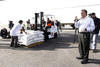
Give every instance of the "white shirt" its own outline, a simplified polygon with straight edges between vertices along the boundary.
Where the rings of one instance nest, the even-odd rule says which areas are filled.
[[[78,22],[75,22],[75,27],[78,28],[79,28],[79,32],[83,32],[82,30],[88,30],[84,32],[88,32],[92,32],[95,28],[94,22],[93,19],[87,16],[85,18],[81,18]]]
[[[14,25],[14,26],[10,32],[10,35],[13,36],[18,36],[18,34],[22,28],[21,24],[18,24]]]

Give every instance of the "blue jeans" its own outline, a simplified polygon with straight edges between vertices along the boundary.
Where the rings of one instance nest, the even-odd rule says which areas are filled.
[[[92,38],[91,49],[96,49],[97,42],[98,36],[98,34],[92,34]]]

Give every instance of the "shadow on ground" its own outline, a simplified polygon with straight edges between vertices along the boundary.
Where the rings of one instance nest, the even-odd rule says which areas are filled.
[[[50,51],[54,50],[59,49],[74,48],[78,48],[76,47],[70,47],[71,44],[69,44],[74,42],[74,35],[69,33],[62,33],[61,36],[55,39],[48,40],[48,41],[43,43],[43,44],[35,46],[35,47],[30,48],[26,48],[20,47],[15,49],[18,50],[52,50]],[[10,42],[9,44],[7,43],[0,43],[0,49],[11,49],[10,46]],[[7,42],[11,41],[9,40],[7,40]],[[2,40],[5,41],[6,41],[6,40]]]
[[[89,63],[92,64],[90,63],[95,64],[100,64],[100,59],[89,59],[88,63]]]

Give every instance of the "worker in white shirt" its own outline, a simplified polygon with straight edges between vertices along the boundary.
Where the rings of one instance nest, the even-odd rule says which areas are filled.
[[[11,38],[12,38],[11,43],[10,47],[11,46],[12,47],[16,47],[14,48],[18,47],[18,43],[17,45],[18,39],[18,34],[21,30],[22,29],[22,25],[23,21],[21,19],[18,24],[14,25],[14,26],[10,32]],[[24,30],[24,32],[25,32],[25,31]]]
[[[74,27],[79,28],[79,49],[80,57],[75,57],[78,59],[84,59],[80,62],[83,64],[86,64],[88,61],[89,52],[90,38],[90,34],[95,28],[94,22],[93,19],[87,16],[87,10],[83,9],[82,11],[81,9],[81,14],[82,18],[77,22],[76,20],[75,25],[76,26]]]

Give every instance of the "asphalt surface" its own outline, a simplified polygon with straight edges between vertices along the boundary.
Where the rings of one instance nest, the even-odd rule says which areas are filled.
[[[49,41],[42,44],[34,47],[32,48],[25,48],[21,47],[13,49],[14,48],[10,48],[10,40],[8,39],[1,39],[0,37],[0,67],[100,67],[100,36],[98,40],[97,52],[95,53],[94,54],[91,50],[90,52],[89,59],[89,63],[87,64],[81,64],[81,60],[76,59],[76,56],[79,56],[78,49],[78,42],[74,43],[74,31],[72,30],[68,31],[63,31],[59,37],[59,38],[54,39],[50,40]]]

